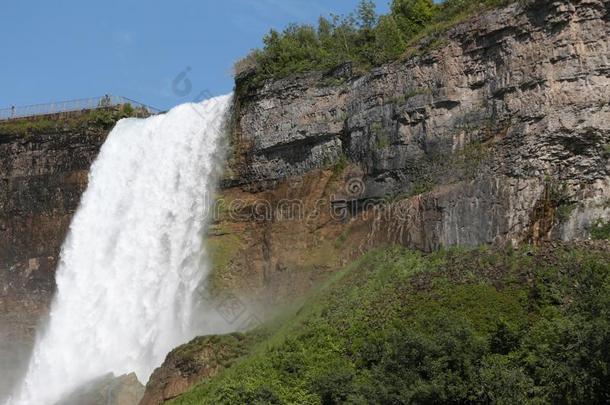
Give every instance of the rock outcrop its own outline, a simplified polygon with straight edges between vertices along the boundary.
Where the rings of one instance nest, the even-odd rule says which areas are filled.
[[[448,30],[442,36],[423,40],[403,60],[377,68],[364,75],[356,75],[348,65],[331,72],[303,74],[251,87],[248,76],[237,79],[234,129],[231,134],[231,158],[222,185],[214,223],[209,239],[213,260],[211,289],[237,291],[268,304],[290,301],[353,258],[372,247],[393,242],[428,252],[444,246],[511,245],[558,240],[588,239],[593,225],[610,221],[610,0],[538,0],[518,3],[477,16]],[[172,375],[174,368],[169,360],[156,374]],[[151,380],[146,392],[159,392],[159,385]],[[170,376],[181,384],[185,379]]]
[[[231,366],[233,360],[245,354],[254,343],[259,340],[261,336],[251,334],[245,335],[238,333],[222,336],[209,336],[197,338],[191,342],[175,349],[169,353],[163,365],[154,371],[147,385],[145,394],[139,405],[159,405],[178,396],[195,384],[203,380],[214,376],[223,369]]]
[[[428,251],[445,246],[505,245],[589,238],[593,225],[610,222],[610,0],[538,0],[521,2],[476,16],[414,46],[404,59],[359,75],[348,64],[331,72],[303,74],[251,87],[248,76],[237,78],[230,161],[219,194],[215,220],[208,237],[214,265],[208,285],[215,291],[229,291],[264,304],[290,301],[303,294],[337,268],[372,247],[390,242]],[[107,129],[87,128],[26,136],[0,133],[0,318],[0,334],[19,334],[19,341],[33,333],[35,322],[44,314],[53,290],[53,276],[61,244],[86,183],[89,166],[106,136]],[[187,360],[173,352],[147,385],[144,404],[160,403],[175,396],[195,382],[217,372],[219,362],[209,356],[209,344]],[[263,304],[243,316],[249,319],[263,319]],[[17,353],[12,346],[6,353]]]
[[[89,168],[107,134],[106,130],[93,129],[85,132],[68,132],[49,133],[26,137],[19,135],[0,135],[0,170],[3,192],[0,196],[0,220],[1,234],[0,255],[2,266],[1,272],[3,292],[26,293],[32,292],[49,294],[55,289],[53,275],[60,246],[87,182]]]
[[[81,196],[87,184],[89,167],[97,154],[108,133],[108,126],[102,125],[70,126],[63,118],[43,132],[7,131],[5,126],[0,126],[0,239],[0,363],[13,365],[0,380],[0,398],[9,389],[27,357],[35,334],[35,329],[41,318],[46,315],[55,288],[54,275],[61,246]]]
[[[407,222],[398,225],[402,235],[389,234],[385,239],[428,250],[447,245],[518,242],[543,238],[587,238],[587,229],[597,218],[608,218],[610,121],[609,2],[602,0],[573,1],[520,2],[476,17],[449,30],[444,36],[423,40],[406,60],[377,68],[363,76],[354,76],[348,65],[331,73],[303,75],[267,83],[260,88],[250,88],[246,77],[237,82],[237,119],[233,142],[236,148],[226,186],[239,185],[252,190],[268,189],[285,180],[334,163],[345,158],[362,170],[362,191],[356,196],[361,200],[418,195],[426,191],[437,190],[418,199]],[[562,218],[537,218],[536,208],[551,193],[555,206],[570,206],[570,213]]]
[[[591,228],[610,219],[610,2],[606,0],[572,0],[520,2],[477,16],[448,30],[443,36],[422,40],[404,60],[373,69],[363,76],[354,75],[349,65],[326,73],[303,74],[252,87],[247,76],[237,79],[234,130],[231,134],[232,155],[227,173],[222,182],[222,197],[228,208],[220,211],[210,239],[217,252],[213,282],[223,288],[235,288],[277,297],[303,290],[321,274],[374,245],[396,243],[428,251],[454,245],[538,243],[550,239],[588,239]]]

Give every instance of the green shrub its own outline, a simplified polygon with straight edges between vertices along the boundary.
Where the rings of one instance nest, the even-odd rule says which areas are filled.
[[[375,42],[374,46],[377,51],[373,59],[374,64],[382,64],[399,58],[404,52],[406,48],[406,42],[395,18],[392,15],[380,16],[378,25],[375,31]]]
[[[317,395],[320,399],[321,404],[328,405],[343,403],[353,396],[355,392],[354,380],[355,376],[355,370],[346,362],[337,362],[329,367],[318,375],[314,375],[311,379],[311,391]]]
[[[391,4],[391,15],[396,21],[399,28],[406,38],[410,38],[418,34],[431,23],[438,11],[438,7],[434,4],[432,0],[393,0]]]
[[[103,108],[82,112],[59,114],[55,116],[46,116],[18,119],[0,122],[0,136],[7,135],[13,135],[28,136],[34,134],[61,132],[80,128],[95,127],[105,129],[109,129],[119,120],[123,118],[137,116],[147,116],[149,112],[139,109],[135,109],[129,104],[125,104],[118,108],[113,107],[107,108]]]
[[[506,356],[492,354],[484,357],[480,366],[478,380],[478,390],[480,402],[502,405],[510,405],[522,403],[531,403],[530,398],[535,396],[534,382],[525,372],[522,368],[516,365]]]
[[[376,14],[374,2],[368,0],[361,0],[356,11],[346,16],[331,15],[331,18],[320,17],[317,26],[291,24],[281,32],[272,29],[263,39],[264,47],[259,50],[255,50],[234,65],[235,75],[250,74],[249,80],[255,84],[267,79],[278,79],[292,74],[317,70],[329,70],[349,62],[359,71],[401,58],[409,46],[423,35],[431,35],[433,39],[428,46],[440,43],[439,37],[447,27],[487,8],[507,3],[510,0],[486,0],[475,2],[467,0],[448,0],[438,6],[431,0],[392,0],[389,14],[380,16]]]
[[[130,103],[126,103],[126,104],[121,105],[120,110],[122,114],[123,115],[127,117],[134,115],[134,110],[131,104]]]
[[[341,175],[348,165],[349,164],[347,156],[345,154],[341,154],[338,159],[334,164],[332,167],[333,175],[333,179],[334,179]]]
[[[606,221],[599,219],[593,223],[590,229],[591,238],[595,240],[610,240],[610,221]]]
[[[309,301],[293,319],[278,329],[274,335],[217,377],[205,382],[173,401],[178,404],[259,403],[337,404],[342,403],[495,403],[502,404],[525,403],[607,403],[610,396],[609,378],[610,360],[610,271],[608,251],[562,247],[538,251],[528,247],[518,251],[450,250],[426,256],[398,248],[383,249],[370,253],[339,275]]]

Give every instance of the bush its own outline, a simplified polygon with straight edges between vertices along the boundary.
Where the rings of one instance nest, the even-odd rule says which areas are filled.
[[[419,320],[428,323],[422,330],[405,321],[390,333],[384,343],[382,352],[379,358],[370,369],[370,383],[359,386],[361,397],[372,399],[376,398],[382,403],[432,403],[465,402],[476,394],[474,390],[479,361],[485,351],[485,341],[477,337],[471,326],[465,320],[447,318],[440,314],[431,319]],[[432,328],[432,333],[424,332],[428,328]]]
[[[329,70],[346,63],[352,63],[359,71],[398,59],[403,55],[412,41],[427,33],[438,35],[438,31],[459,20],[489,7],[501,5],[510,0],[484,0],[477,2],[466,0],[448,0],[438,6],[431,0],[392,0],[390,14],[378,16],[375,10],[375,4],[369,0],[361,0],[356,11],[346,16],[319,17],[318,26],[291,24],[281,32],[272,29],[263,39],[264,47],[260,50],[255,50],[235,64],[234,71],[236,75],[251,74],[251,80],[256,84],[263,80],[281,78],[291,74],[319,70]]]
[[[603,221],[601,218],[593,223],[590,230],[591,238],[595,240],[610,240],[610,221]]]
[[[11,120],[0,122],[0,136],[10,135],[27,136],[38,134],[46,134],[62,132],[91,127],[103,129],[110,129],[119,120],[123,118],[135,116],[147,116],[149,112],[138,109],[134,109],[130,104],[126,104],[119,108],[112,107],[91,110],[84,112],[79,112],[60,114],[53,116],[44,116]]]
[[[378,51],[375,55],[374,64],[380,64],[385,63],[397,59],[402,55],[406,48],[406,43],[403,35],[394,16],[390,15],[380,17],[379,24],[375,32],[375,47]]]
[[[405,37],[409,38],[418,34],[431,23],[438,11],[438,7],[434,4],[432,0],[393,0],[391,6],[391,15],[396,21],[399,28]]]
[[[345,364],[340,362],[331,366],[328,370],[319,375],[312,377],[311,389],[320,399],[321,405],[329,405],[343,403],[353,396],[354,392],[354,380],[355,374],[354,370]]]
[[[452,250],[427,256],[395,248],[370,253],[315,296],[290,323],[285,325],[259,347],[219,375],[175,400],[179,404],[228,403],[356,403],[503,403],[607,403],[610,398],[609,376],[610,364],[610,270],[608,252],[566,248],[538,251],[526,248],[521,251]]]
[[[481,402],[502,405],[510,405],[530,402],[529,399],[535,395],[534,382],[525,372],[522,368],[513,364],[511,360],[505,356],[499,355],[489,355],[483,358],[479,371],[478,393],[478,397]]]
[[[126,103],[126,104],[121,105],[120,110],[121,114],[125,116],[125,117],[129,117],[133,115],[134,113],[134,109],[130,103]]]

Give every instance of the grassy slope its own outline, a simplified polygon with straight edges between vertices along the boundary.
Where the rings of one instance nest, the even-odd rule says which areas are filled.
[[[92,127],[103,129],[110,129],[115,125],[117,121],[123,118],[138,116],[147,116],[148,114],[140,110],[134,109],[127,105],[124,105],[120,107],[94,110],[29,118],[23,118],[0,122],[0,136],[8,135],[29,136],[27,135],[49,133],[67,131],[81,128]]]
[[[292,319],[276,328],[270,337],[218,376],[195,387],[171,403],[178,404],[254,404],[293,403],[297,404],[446,402],[549,403],[603,402],[610,398],[608,385],[610,334],[610,256],[607,243],[593,248],[549,247],[536,251],[531,248],[504,252],[451,250],[427,256],[397,248],[391,248],[370,253],[338,275],[308,301]]]

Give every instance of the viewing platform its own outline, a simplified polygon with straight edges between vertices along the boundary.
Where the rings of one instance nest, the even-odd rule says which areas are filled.
[[[0,109],[0,121],[4,121],[16,119],[21,119],[34,118],[44,116],[61,114],[65,113],[67,114],[94,110],[120,107],[129,105],[136,111],[142,111],[143,115],[154,115],[163,112],[158,109],[130,99],[122,96],[105,95],[98,97],[72,100],[24,106],[13,106],[6,108]]]

